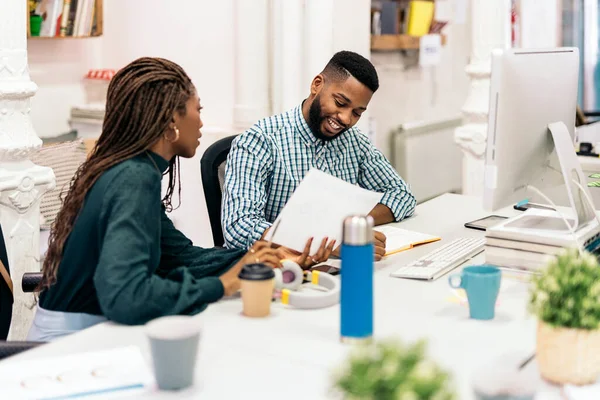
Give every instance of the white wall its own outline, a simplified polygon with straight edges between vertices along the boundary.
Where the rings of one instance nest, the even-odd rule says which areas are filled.
[[[233,122],[234,85],[233,80],[233,30],[231,26],[233,18],[233,0],[179,0],[175,1],[155,0],[104,0],[105,6],[103,54],[105,64],[118,68],[141,56],[157,56],[167,58],[181,65],[194,81],[204,107],[203,115],[206,126],[230,128]]]
[[[370,57],[379,74],[380,88],[375,94],[370,104],[371,115],[376,121],[376,144],[386,156],[390,157],[390,131],[397,128],[402,122],[427,121],[458,116],[468,94],[469,82],[465,69],[468,63],[471,48],[470,31],[468,24],[457,24],[446,27],[447,43],[443,48],[441,63],[434,67],[421,68],[413,65],[418,59],[410,55],[404,56],[399,52],[373,52]]]
[[[204,106],[203,115],[205,126],[202,144],[196,157],[191,160],[182,160],[182,206],[170,215],[177,225],[197,244],[203,246],[212,246],[212,241],[199,171],[199,160],[204,149],[217,139],[230,134],[233,121],[234,88],[233,75],[233,31],[231,27],[233,16],[233,0],[179,0],[170,2],[167,8],[164,0],[104,0],[104,35],[98,38],[80,39],[28,40],[31,78],[40,86],[32,105],[32,116],[34,127],[40,137],[56,136],[69,130],[68,121],[71,106],[84,102],[83,76],[91,68],[119,68],[140,56],[158,56],[168,58],[180,64],[194,81]]]
[[[139,56],[159,56],[169,58],[183,66],[196,84],[203,104],[204,136],[198,153],[194,159],[182,161],[182,207],[170,214],[177,226],[198,245],[211,246],[212,242],[199,171],[199,161],[203,150],[216,140],[232,133],[234,98],[234,32],[232,28],[234,0],[180,0],[167,2],[163,0],[104,0],[104,34],[101,38],[83,39],[31,40],[28,42],[31,77],[39,86],[38,94],[33,98],[32,112],[33,124],[40,137],[55,136],[68,130],[69,107],[84,102],[82,77],[91,68],[119,68]],[[449,42],[444,50],[442,64],[437,67],[437,96],[431,98],[432,81],[430,73],[418,69],[405,71],[398,53],[371,55],[380,75],[381,86],[359,126],[366,131],[369,115],[377,119],[377,146],[388,155],[388,131],[403,122],[457,113],[464,102],[469,81],[464,73],[470,42],[467,29],[462,25],[450,29]],[[334,51],[348,48],[369,57],[370,37],[369,0],[334,0],[334,23],[332,27]],[[309,95],[309,84],[302,95]]]
[[[182,65],[197,86],[202,101],[205,105],[204,114],[207,125],[226,129],[232,127],[233,111],[233,32],[231,28],[233,9],[233,0],[179,0],[169,2],[167,7],[165,0],[104,0],[104,35],[98,38],[78,39],[28,40],[29,58],[32,80],[38,84],[39,89],[32,106],[33,123],[40,137],[55,136],[68,130],[68,120],[71,107],[84,101],[82,78],[90,68],[119,68],[140,56],[159,56],[168,58]]]
[[[63,39],[51,40],[41,39],[28,41],[28,54],[31,79],[38,85],[38,91],[32,100],[31,116],[34,128],[40,137],[51,137],[64,133],[69,130],[68,121],[71,106],[84,102],[84,92],[81,79],[90,68],[99,68],[103,66],[102,59],[102,38],[94,38],[92,39]]]

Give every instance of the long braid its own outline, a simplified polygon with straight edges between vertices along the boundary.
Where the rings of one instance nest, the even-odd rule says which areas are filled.
[[[43,275],[38,291],[50,287],[55,281],[67,239],[81,210],[85,197],[98,178],[107,170],[118,163],[136,156],[151,148],[168,129],[175,111],[184,114],[186,103],[194,93],[193,83],[180,66],[166,59],[145,57],[136,60],[117,72],[109,84],[107,95],[106,111],[101,134],[87,161],[80,166],[72,179],[66,196],[61,195],[63,205],[56,218],[50,234],[49,245],[42,269]],[[168,170],[169,180],[168,189],[162,201],[168,212],[173,209],[171,200],[177,183],[180,193],[179,164],[178,156],[170,161]]]

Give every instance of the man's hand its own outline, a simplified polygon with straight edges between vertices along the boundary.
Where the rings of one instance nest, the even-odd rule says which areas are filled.
[[[373,243],[374,247],[374,257],[375,261],[380,261],[384,256],[386,252],[386,236],[382,233],[378,231],[374,230],[374,239]],[[339,258],[340,254],[341,246],[339,246],[333,250],[332,255]]]
[[[381,260],[384,256],[386,252],[386,236],[382,233],[378,231],[374,230],[374,243],[373,241],[374,247],[374,251],[375,261],[377,261]]]

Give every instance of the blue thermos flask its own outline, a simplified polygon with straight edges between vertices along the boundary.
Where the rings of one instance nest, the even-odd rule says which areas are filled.
[[[369,216],[348,216],[343,223],[343,236],[341,250],[341,292],[340,296],[341,316],[341,342],[353,342],[371,339],[373,332],[373,285],[374,263],[373,232],[373,218]]]

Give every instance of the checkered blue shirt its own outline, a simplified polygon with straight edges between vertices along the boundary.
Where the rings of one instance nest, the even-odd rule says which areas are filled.
[[[226,248],[247,248],[257,241],[276,218],[307,172],[313,167],[366,189],[385,193],[380,202],[390,208],[397,221],[412,215],[416,202],[409,188],[386,159],[355,126],[333,140],[326,142],[316,138],[312,133],[302,114],[302,110],[300,106],[282,114],[263,119],[234,140],[227,159],[222,209],[222,224]]]

